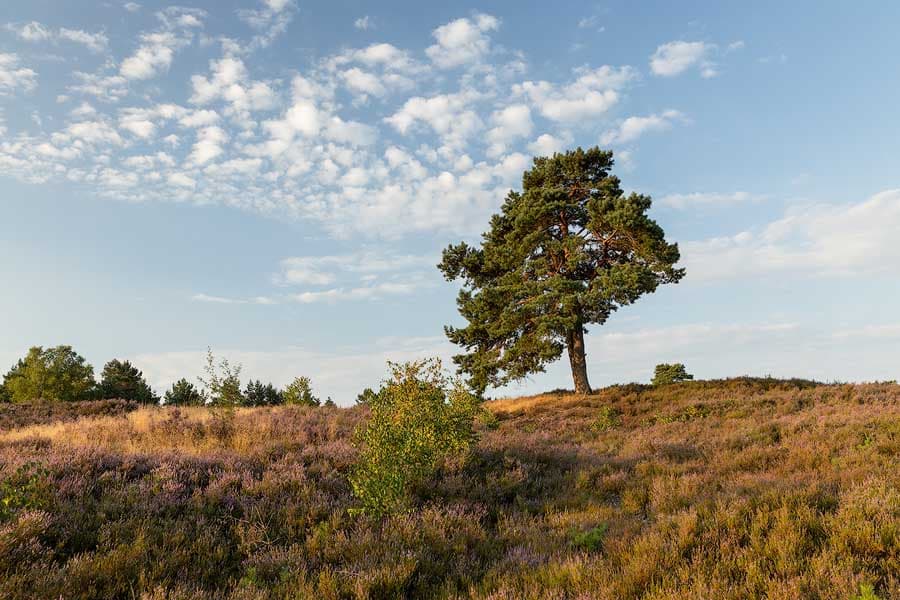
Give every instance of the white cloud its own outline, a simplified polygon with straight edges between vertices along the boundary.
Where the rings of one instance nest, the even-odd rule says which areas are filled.
[[[118,75],[107,76],[77,71],[73,73],[73,77],[80,82],[67,87],[67,91],[94,96],[99,100],[106,102],[114,102],[119,100],[128,94],[127,79]]]
[[[344,71],[341,75],[348,88],[356,92],[378,96],[385,96],[386,89],[377,76],[355,67]]]
[[[13,32],[20,38],[26,41],[33,42],[50,41],[53,37],[53,32],[39,22],[33,21],[20,26],[10,23],[5,26],[6,29]]]
[[[551,156],[555,153],[564,151],[567,145],[571,143],[570,137],[559,137],[548,134],[543,134],[528,145],[528,149],[533,155],[540,156]]]
[[[701,75],[706,78],[712,77],[717,74],[714,63],[709,59],[709,55],[717,46],[703,42],[674,41],[659,46],[650,59],[651,70],[655,75],[667,77],[677,76],[694,66],[698,66],[701,70]]]
[[[350,254],[318,256],[290,257],[281,261],[279,273],[272,279],[280,285],[326,285],[336,282],[338,278],[347,273],[359,275],[386,273],[433,267],[439,261],[433,256],[427,256],[391,253],[377,250],[364,250]]]
[[[171,173],[167,179],[170,184],[177,187],[192,189],[196,187],[196,181],[189,176],[183,173]]]
[[[374,27],[372,20],[368,15],[358,18],[354,22],[354,27],[359,30],[368,30]]]
[[[415,97],[408,99],[398,111],[383,120],[403,135],[407,135],[418,122],[425,123],[435,132],[442,136],[444,143],[450,145],[460,145],[484,125],[475,111],[468,107],[473,98],[470,94],[459,94],[441,94],[430,97]]]
[[[80,30],[76,30],[61,28],[58,33],[59,39],[78,43],[83,45],[93,52],[99,53],[105,51],[108,45],[108,37],[102,33],[90,33]]]
[[[583,29],[593,29],[599,32],[605,32],[605,27],[600,25],[601,19],[599,15],[593,15],[588,17],[585,17],[579,20],[578,24],[578,28]]]
[[[197,140],[193,147],[188,160],[193,164],[202,165],[220,156],[224,153],[223,145],[228,141],[229,136],[222,128],[215,126],[201,128],[197,135]]]
[[[175,52],[188,45],[193,39],[192,29],[202,26],[202,19],[207,14],[199,9],[171,6],[155,14],[163,26],[157,31],[139,35],[140,44],[136,51],[122,62],[119,68],[119,75],[130,80],[146,80],[168,71],[173,61]]]
[[[472,19],[460,18],[437,28],[431,33],[438,42],[426,49],[426,54],[439,68],[452,68],[481,61],[490,51],[490,38],[486,34],[499,28],[500,22],[498,18],[485,14],[477,14]]]
[[[740,191],[731,193],[699,192],[684,194],[670,194],[659,198],[658,203],[672,208],[683,209],[701,205],[730,206],[762,200],[764,196],[755,195],[745,192]]]
[[[122,164],[127,167],[143,171],[147,171],[160,166],[165,167],[171,167],[175,165],[175,159],[169,154],[163,152],[159,152],[154,155],[139,155],[131,156],[123,160]]]
[[[179,120],[179,123],[182,127],[193,128],[206,126],[214,124],[219,121],[220,118],[218,112],[211,110],[195,110],[186,115]]]
[[[120,75],[128,79],[137,80],[144,80],[152,78],[169,68],[173,60],[175,51],[182,42],[171,32],[158,32],[141,35],[142,43],[134,54],[124,60],[120,67]]]
[[[492,156],[497,156],[505,152],[509,143],[517,139],[530,136],[534,126],[531,116],[531,112],[528,106],[524,104],[514,104],[494,112],[491,118],[494,127],[487,132],[487,139],[491,146],[488,152]]]
[[[872,340],[887,340],[900,339],[900,324],[880,324],[876,325],[868,325],[851,329],[845,329],[834,332],[831,336],[840,340],[856,338]]]
[[[293,301],[304,304],[309,304],[321,302],[328,302],[358,300],[368,300],[375,299],[390,295],[406,295],[411,294],[418,290],[419,286],[413,282],[385,282],[377,284],[350,288],[334,288],[325,290],[301,292],[290,296]]]
[[[262,8],[258,10],[252,9],[242,9],[237,12],[240,19],[259,32],[252,39],[248,45],[234,47],[234,50],[241,53],[246,53],[270,46],[279,36],[285,32],[293,19],[295,4],[290,0],[262,0]]]
[[[346,51],[324,61],[327,68],[332,70],[350,63],[359,63],[369,67],[379,67],[385,70],[403,73],[420,73],[425,71],[425,67],[413,60],[408,52],[387,43],[375,43],[364,48]]]
[[[620,100],[620,91],[637,77],[635,71],[629,67],[616,68],[605,65],[595,69],[578,69],[575,73],[578,77],[571,83],[561,86],[545,81],[527,81],[513,86],[513,94],[528,98],[536,106],[544,117],[554,121],[573,124],[596,118],[604,114]]]
[[[135,2],[128,2],[123,5],[124,9],[130,12],[136,12],[141,9],[141,5]]]
[[[680,244],[689,281],[740,277],[750,275],[786,273],[815,276],[865,276],[881,275],[900,276],[900,247],[896,243],[896,234],[900,229],[900,190],[885,190],[860,203],[843,205],[816,205],[793,209],[780,219],[770,223],[758,231],[743,231],[736,235]]]
[[[276,300],[263,296],[246,299],[241,299],[217,296],[200,293],[192,295],[190,299],[195,302],[219,304],[250,304],[269,305],[276,304]]]
[[[179,118],[186,114],[187,110],[180,106],[172,104],[160,104],[150,108],[128,108],[120,110],[119,127],[142,139],[149,139],[155,135],[160,124],[173,119]]]
[[[33,21],[22,25],[8,24],[4,27],[14,33],[21,39],[32,43],[41,42],[52,42],[67,41],[83,45],[90,50],[97,53],[105,51],[108,45],[108,38],[103,32],[91,33],[81,30],[62,28],[54,30],[36,21]]]
[[[103,144],[122,145],[123,141],[120,135],[114,128],[104,121],[97,120],[93,121],[84,121],[73,123],[66,128],[63,133],[54,135],[54,139],[58,141],[65,142],[72,140],[79,140],[89,144]]]
[[[333,116],[326,122],[325,133],[326,137],[333,141],[354,146],[367,146],[374,143],[377,135],[376,129],[368,125],[353,121],[345,121],[337,116]]]
[[[635,141],[645,133],[650,132],[657,132],[669,130],[675,122],[685,120],[684,114],[676,110],[670,109],[661,113],[644,116],[636,116],[628,117],[615,128],[608,130],[601,135],[599,142],[603,145],[624,144]]]
[[[193,92],[189,102],[199,105],[207,105],[219,99],[230,103],[230,112],[239,113],[251,111],[270,110],[277,105],[277,95],[268,83],[250,80],[246,66],[240,58],[227,57],[210,62],[211,77],[192,75],[191,80]]]
[[[17,54],[12,53],[0,53],[0,96],[7,95],[19,89],[29,93],[37,87],[37,73],[31,69],[19,66],[19,58]]]

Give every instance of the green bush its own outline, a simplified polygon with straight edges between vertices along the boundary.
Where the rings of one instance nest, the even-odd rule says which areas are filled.
[[[298,377],[290,384],[285,388],[282,394],[285,405],[286,404],[305,406],[319,406],[321,402],[317,397],[312,394],[311,381],[308,377]]]
[[[361,504],[359,511],[378,516],[405,508],[409,504],[412,488],[426,482],[441,465],[465,456],[475,438],[473,425],[475,416],[480,407],[476,397],[467,391],[459,380],[450,380],[443,375],[439,359],[432,359],[402,364],[388,363],[392,377],[385,382],[380,393],[370,399],[371,417],[365,426],[357,430],[355,441],[362,451],[350,477],[351,488]]]
[[[48,480],[49,472],[39,464],[31,462],[20,466],[10,478],[0,481],[0,523],[7,521],[19,510],[34,510],[42,508],[46,503],[50,493]]]
[[[621,424],[621,419],[619,411],[613,407],[605,406],[600,409],[598,416],[592,425],[592,427],[595,431],[602,432],[614,429]]]
[[[608,526],[604,523],[585,531],[575,533],[571,542],[575,548],[589,552],[596,552],[602,549],[604,539]]]
[[[860,593],[851,600],[880,600],[879,596],[877,596],[874,590],[874,587],[870,584],[862,583],[864,584],[860,584]]]
[[[686,371],[685,365],[681,363],[675,363],[671,364],[658,364],[655,368],[654,376],[651,383],[654,385],[661,385],[679,382],[687,380],[693,380],[694,376]]]

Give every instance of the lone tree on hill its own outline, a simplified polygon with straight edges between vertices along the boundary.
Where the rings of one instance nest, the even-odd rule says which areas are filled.
[[[159,402],[159,398],[146,382],[141,371],[132,365],[129,360],[123,361],[114,359],[106,363],[102,371],[99,389],[102,398],[118,398],[137,402],[143,404],[155,404]]]
[[[579,148],[564,154],[535,158],[533,168],[523,174],[523,192],[510,191],[478,249],[463,242],[446,248],[439,268],[449,282],[460,278],[465,282],[456,302],[468,325],[462,328],[444,327],[448,338],[468,351],[453,358],[460,371],[466,373],[473,388],[482,393],[488,385],[497,386],[543,370],[567,349],[576,392],[590,393],[584,339],[587,324],[603,324],[617,308],[630,304],[662,284],[679,282],[685,271],[674,266],[680,257],[677,245],[666,242],[662,228],[646,215],[652,203],[649,196],[621,191],[620,180],[609,173],[613,165],[613,152]]]

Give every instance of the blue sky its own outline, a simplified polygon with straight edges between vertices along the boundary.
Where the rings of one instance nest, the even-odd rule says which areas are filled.
[[[442,335],[443,324],[456,323],[455,289],[434,269],[443,246],[461,240],[475,241],[510,187],[516,187],[532,155],[597,144],[613,149],[624,187],[653,195],[653,215],[681,249],[687,278],[625,309],[588,335],[588,361],[594,385],[648,379],[656,362],[681,361],[699,377],[771,374],[837,380],[895,379],[900,371],[900,277],[900,164],[900,42],[895,34],[900,8],[895,2],[851,3],[488,2],[460,3],[235,0],[174,6],[156,2],[33,2],[7,2],[0,16],[0,278],[0,364],[11,364],[32,345],[71,344],[97,367],[114,357],[134,360],[160,392],[176,378],[198,374],[206,348],[243,364],[245,375],[284,384],[297,375],[310,375],[319,394],[345,404],[383,376],[385,361],[454,353]],[[521,393],[572,385],[563,361],[546,372],[498,393]]]

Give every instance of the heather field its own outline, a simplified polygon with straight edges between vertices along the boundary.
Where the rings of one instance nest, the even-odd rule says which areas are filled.
[[[352,431],[367,419],[369,408],[294,407],[242,408],[230,414],[198,407],[164,408],[97,402],[56,416],[38,407],[4,405],[0,429],[0,598],[241,598],[405,598],[798,599],[900,599],[900,385],[830,385],[763,379],[737,379],[656,386],[614,386],[588,396],[560,393],[488,402],[477,423],[478,441],[465,459],[447,464],[413,493],[411,509],[379,518],[357,514],[348,476],[359,450],[351,443]]]

